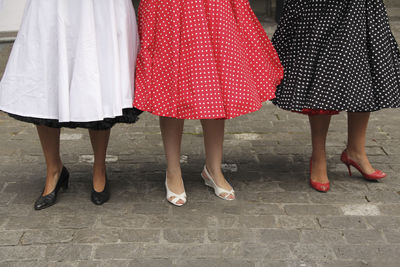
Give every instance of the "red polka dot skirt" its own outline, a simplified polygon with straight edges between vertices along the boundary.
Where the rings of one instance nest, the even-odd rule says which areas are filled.
[[[137,64],[134,106],[139,109],[160,116],[184,119],[228,119],[256,111],[261,108],[263,102],[274,98],[276,89],[283,77],[283,70],[277,54],[261,25],[252,10],[247,0],[172,0],[168,1],[156,0],[142,0],[139,9],[139,31],[141,39],[141,48]]]

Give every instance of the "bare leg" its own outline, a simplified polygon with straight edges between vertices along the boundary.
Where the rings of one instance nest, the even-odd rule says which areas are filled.
[[[322,183],[326,183],[329,181],[327,173],[326,154],[326,140],[330,122],[331,118],[331,115],[313,115],[309,117],[311,129],[312,145],[312,164],[311,179],[316,182]]]
[[[357,113],[348,112],[348,139],[347,152],[349,157],[359,164],[363,171],[368,174],[375,172],[375,169],[371,165],[368,159],[365,149],[366,137],[366,133],[368,125],[370,114],[369,112]]]
[[[160,125],[164,146],[167,162],[167,172],[168,186],[170,190],[176,194],[181,194],[185,192],[182,176],[180,164],[180,159],[181,145],[182,135],[184,124],[184,120],[164,117],[160,117]],[[183,200],[179,200],[176,204],[185,204]],[[171,197],[171,201],[176,197]]]
[[[109,139],[111,130],[89,130],[89,133],[93,150],[94,155],[93,176],[93,187],[96,192],[102,192],[105,186],[106,164],[105,159],[106,161],[106,156]]]
[[[225,121],[223,120],[201,120],[202,125],[204,134],[204,139],[206,154],[206,166],[209,172],[213,178],[217,186],[218,186],[229,191],[233,189],[232,188],[225,178],[222,172],[221,167],[223,152],[224,133]],[[234,199],[235,195],[231,195],[227,198]],[[221,196],[225,197],[226,193]]]
[[[40,140],[41,144],[47,167],[46,184],[43,192],[43,196],[45,196],[52,192],[55,188],[62,170],[63,164],[60,157],[60,129],[52,128],[45,126],[37,126],[37,130]]]

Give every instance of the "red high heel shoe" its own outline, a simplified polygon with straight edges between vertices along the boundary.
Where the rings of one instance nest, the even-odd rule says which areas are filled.
[[[350,166],[352,166],[356,168],[363,176],[366,180],[378,180],[386,177],[386,173],[380,170],[374,170],[376,171],[371,174],[368,174],[364,173],[359,165],[354,161],[348,157],[347,152],[345,149],[342,153],[341,157],[341,161],[347,166],[349,173],[350,176],[352,176],[352,174]]]
[[[310,183],[311,187],[320,192],[321,192],[325,193],[329,191],[330,187],[330,182],[326,183],[321,183],[313,181],[311,177],[312,169],[312,158],[310,161]]]

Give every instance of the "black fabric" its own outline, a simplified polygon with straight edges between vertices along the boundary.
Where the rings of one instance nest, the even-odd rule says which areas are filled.
[[[84,128],[94,130],[106,130],[110,129],[117,123],[134,123],[138,120],[138,116],[143,112],[139,110],[134,108],[123,109],[123,115],[118,117],[112,118],[106,118],[102,121],[82,122],[59,122],[58,120],[27,117],[17,115],[8,113],[9,116],[21,121],[35,124],[36,125],[41,125],[53,128]]]
[[[277,91],[274,103],[283,109],[300,112],[305,109],[358,112],[370,112],[386,108],[396,108],[400,106],[400,54],[398,45],[391,31],[385,7],[382,0],[346,0],[338,1],[316,0],[285,0],[283,17],[273,38],[273,43],[277,50],[285,70],[285,77]]]

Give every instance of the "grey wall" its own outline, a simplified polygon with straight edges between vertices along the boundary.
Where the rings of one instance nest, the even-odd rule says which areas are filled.
[[[387,8],[396,7],[396,8],[400,8],[400,0],[384,0],[385,4],[386,4]]]

